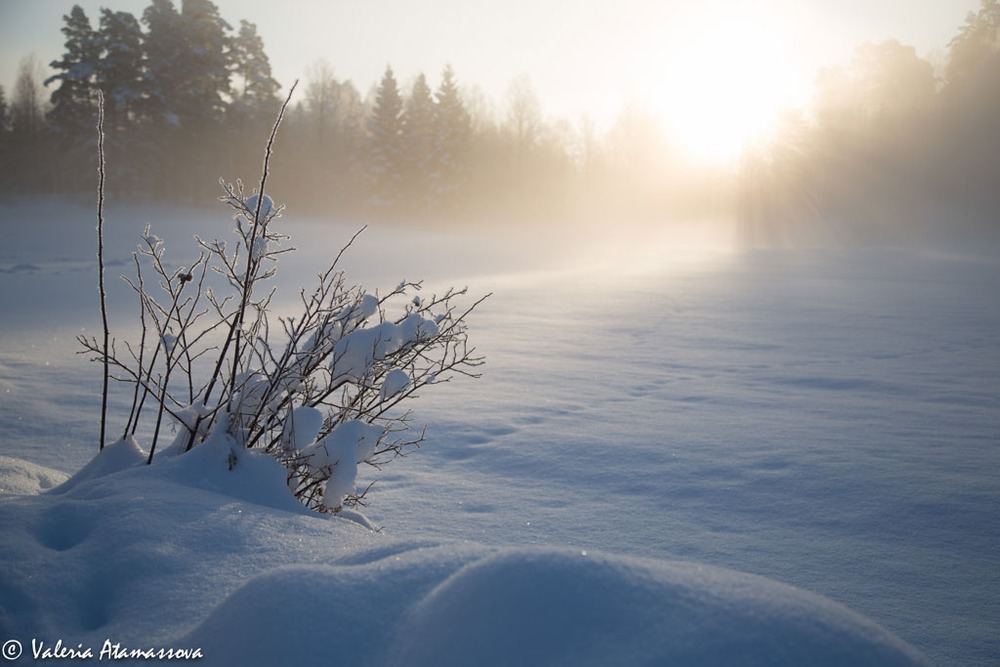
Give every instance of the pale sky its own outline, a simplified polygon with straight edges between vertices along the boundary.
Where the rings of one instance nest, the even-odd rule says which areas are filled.
[[[338,79],[351,79],[363,94],[378,81],[387,64],[392,65],[404,89],[421,70],[435,88],[444,64],[453,65],[460,83],[478,85],[487,98],[502,106],[509,81],[527,72],[548,116],[564,116],[574,121],[586,113],[598,119],[615,115],[624,102],[639,99],[657,106],[680,108],[677,98],[702,96],[705,104],[724,102],[742,106],[749,95],[764,110],[805,96],[818,67],[847,62],[856,45],[893,38],[917,48],[918,55],[941,54],[969,12],[978,9],[979,0],[586,0],[338,0],[310,2],[303,0],[215,0],[223,17],[235,27],[242,18],[258,24],[277,79],[287,87],[296,78],[306,79],[309,66],[321,58],[330,62]],[[45,65],[63,53],[62,16],[79,3],[96,27],[101,6],[141,15],[150,0],[0,0],[0,81],[10,97],[19,59],[33,51]],[[739,101],[703,91],[706,79],[746,89]]]

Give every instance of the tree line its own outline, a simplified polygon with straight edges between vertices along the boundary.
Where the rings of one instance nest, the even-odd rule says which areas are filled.
[[[278,198],[315,213],[503,222],[577,218],[654,220],[732,215],[748,244],[808,243],[833,240],[878,241],[903,233],[992,235],[999,230],[1000,186],[1000,7],[997,0],[982,0],[935,64],[917,56],[915,49],[895,41],[860,46],[849,66],[822,69],[816,77],[814,102],[808,109],[790,110],[772,134],[746,150],[737,169],[691,165],[676,147],[661,119],[639,105],[627,106],[608,129],[585,117],[575,121],[545,118],[528,75],[514,78],[501,101],[490,100],[446,64],[433,80],[423,73],[401,82],[392,67],[364,93],[352,81],[339,79],[330,63],[316,62],[299,85],[285,119],[270,181]],[[0,193],[92,193],[95,182],[97,93],[104,97],[110,196],[190,203],[212,201],[219,177],[256,179],[261,147],[283,99],[255,24],[242,20],[232,27],[209,0],[153,0],[140,16],[101,8],[96,26],[78,5],[64,17],[65,50],[45,77],[36,58],[23,60],[10,102],[0,87]]]
[[[959,238],[971,242],[1000,239],[1000,4],[995,0],[982,0],[979,11],[970,13],[937,64],[918,57],[914,48],[893,40],[858,47],[849,65],[821,70],[816,79],[812,109],[788,114],[773,137],[745,154],[740,175],[738,202],[742,232],[747,243],[763,245],[817,243],[833,241],[883,242],[914,236],[933,241]]]
[[[48,65],[55,73],[38,83],[39,63],[33,58],[22,60],[9,112],[4,113],[5,175],[0,185],[9,192],[68,192],[93,189],[98,95],[103,93],[109,180],[117,194],[142,193],[163,198],[176,197],[199,178],[216,171],[217,162],[239,153],[239,135],[268,126],[279,107],[278,84],[272,77],[263,45],[254,25],[243,20],[235,32],[208,0],[185,0],[181,12],[168,0],[153,0],[140,19],[130,13],[102,9],[96,28],[79,4],[64,16],[65,54]]]
[[[640,203],[647,208],[695,207],[714,198],[701,190],[723,190],[706,178],[696,179],[670,159],[664,134],[653,116],[631,108],[609,132],[599,133],[591,119],[546,121],[528,75],[513,79],[501,104],[496,105],[474,86],[462,85],[453,67],[445,64],[435,85],[422,73],[407,82],[398,81],[391,65],[373,88],[363,94],[350,80],[338,80],[330,64],[318,61],[299,86],[284,124],[271,182],[279,198],[326,213],[473,218],[558,217]],[[209,0],[153,0],[140,16],[102,8],[96,26],[79,5],[64,16],[65,53],[50,63],[51,75],[43,77],[37,59],[22,60],[10,105],[0,87],[0,191],[19,193],[66,193],[93,191],[98,90],[104,96],[108,186],[111,196],[189,202],[215,196],[218,177],[253,179],[259,167],[261,145],[283,100],[256,25],[242,19],[235,29]]]

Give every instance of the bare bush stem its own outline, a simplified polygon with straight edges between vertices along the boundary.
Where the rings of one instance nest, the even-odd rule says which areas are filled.
[[[233,357],[233,372],[230,381],[235,381],[235,371],[239,357],[239,337],[253,287],[252,272],[257,263],[254,257],[253,247],[260,221],[260,212],[264,197],[266,183],[269,171],[269,165],[277,132],[298,82],[297,79],[292,85],[275,121],[266,145],[261,178],[254,215],[253,226],[247,249],[246,268],[243,282],[241,286],[240,305],[232,320],[213,372],[205,389],[203,397],[203,404],[208,405],[213,390],[220,376],[231,346],[235,346]],[[198,417],[191,432],[185,450],[192,448],[203,417]]]
[[[98,196],[97,209],[98,265],[98,284],[103,332],[103,355],[102,401],[100,423],[99,448],[103,450],[105,443],[107,420],[109,385],[109,329],[104,276],[105,272],[104,261],[104,191],[105,187],[104,120],[104,99],[103,92],[98,88],[98,121],[97,125],[98,145]]]

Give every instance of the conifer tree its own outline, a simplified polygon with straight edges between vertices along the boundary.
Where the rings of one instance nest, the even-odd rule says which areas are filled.
[[[457,204],[458,196],[466,180],[464,170],[468,156],[469,145],[471,136],[471,119],[462,99],[452,67],[448,64],[443,71],[442,80],[435,94],[435,144],[430,175],[432,192],[442,207],[449,208]]]
[[[232,28],[219,14],[217,6],[209,0],[182,0],[181,20],[185,49],[182,54],[181,63],[183,76],[181,90],[181,106],[182,120],[192,124],[199,130],[211,128],[222,121],[227,99],[230,94],[230,39],[228,33]]]
[[[142,35],[141,26],[135,16],[127,12],[102,9],[99,32],[97,38],[101,56],[96,68],[96,82],[103,92],[105,101],[105,131],[112,140],[129,126],[137,112],[137,106],[142,98],[141,86],[143,62]]]
[[[420,73],[414,82],[410,95],[406,101],[403,113],[403,171],[406,184],[406,195],[408,200],[419,208],[428,206],[427,193],[430,183],[427,175],[434,149],[434,102],[431,89],[424,74]]]
[[[69,14],[62,17],[65,23],[61,31],[66,37],[64,54],[61,59],[52,61],[49,66],[59,72],[44,80],[44,85],[59,84],[50,97],[52,107],[47,119],[59,138],[60,149],[69,160],[79,159],[80,150],[88,145],[96,111],[96,90],[94,86],[101,46],[89,19],[81,6],[75,5]]]
[[[144,11],[142,21],[146,28],[144,40],[144,61],[142,87],[144,95],[141,103],[143,116],[141,153],[150,157],[146,162],[155,195],[165,197],[178,189],[177,177],[181,162],[171,149],[180,133],[181,118],[178,105],[181,94],[183,70],[181,66],[183,51],[186,43],[180,15],[170,0],[153,0]]]
[[[238,127],[256,126],[270,123],[280,106],[280,100],[278,96],[279,84],[272,76],[270,61],[264,49],[263,41],[257,31],[256,25],[241,19],[239,31],[231,43],[231,52],[232,72],[236,77],[233,100],[229,108],[230,113]]]
[[[184,73],[181,67],[182,56],[186,41],[180,15],[171,0],[152,0],[151,5],[144,10],[142,20],[147,29],[144,41],[144,72],[145,114],[157,131],[178,126],[180,121],[176,105],[181,93],[181,80]]]
[[[391,67],[387,67],[376,92],[375,102],[367,124],[369,139],[369,167],[373,184],[371,204],[380,208],[390,208],[398,204],[401,181],[402,149],[402,113],[403,105],[396,80]]]
[[[180,13],[170,0],[153,0],[142,16],[148,28],[145,43],[146,101],[149,120],[147,146],[157,158],[161,172],[155,179],[159,193],[165,196],[181,192],[189,196],[199,196],[220,170],[216,162],[226,139],[221,132],[230,86],[228,24],[219,15],[217,6],[209,0],[183,0]]]
[[[109,184],[112,191],[134,190],[142,185],[142,175],[149,160],[138,148],[140,145],[136,126],[142,98],[143,55],[141,26],[135,16],[127,12],[102,9],[98,37],[101,54],[96,73],[96,84],[102,90],[104,98],[104,118],[103,127],[107,160],[110,169]]]

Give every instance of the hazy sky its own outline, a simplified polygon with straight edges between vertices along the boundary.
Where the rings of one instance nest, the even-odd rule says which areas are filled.
[[[460,82],[479,85],[486,97],[501,105],[512,78],[528,72],[546,113],[576,119],[585,111],[598,120],[614,117],[624,101],[645,101],[686,123],[697,123],[705,106],[741,107],[741,123],[757,124],[778,105],[803,98],[818,67],[847,61],[857,44],[894,38],[916,47],[919,54],[942,53],[969,11],[977,10],[980,0],[586,0],[341,0],[310,2],[301,0],[215,0],[223,17],[235,26],[244,18],[257,24],[278,80],[287,86],[296,78],[306,78],[309,66],[323,57],[331,64],[338,79],[351,79],[364,94],[378,80],[387,64],[391,64],[404,87],[422,70],[433,88],[445,63],[452,63]],[[82,5],[95,26],[102,5],[140,15],[150,0],[0,0],[0,82],[10,95],[18,61],[33,51],[44,64],[62,55],[61,17],[75,4]]]

